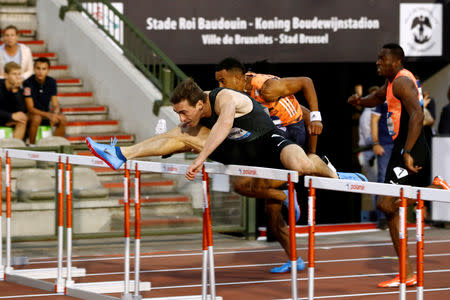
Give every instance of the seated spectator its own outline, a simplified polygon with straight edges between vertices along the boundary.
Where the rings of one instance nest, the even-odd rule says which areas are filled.
[[[14,138],[23,139],[25,136],[28,118],[25,112],[26,112],[25,104],[21,87],[23,79],[22,77],[20,65],[13,62],[10,62],[5,65],[4,70],[5,79],[0,79],[0,126],[7,126],[14,127],[13,136]]]
[[[26,105],[30,118],[29,140],[30,144],[35,144],[36,134],[41,123],[46,124],[50,124],[50,126],[57,126],[54,135],[59,136],[65,136],[66,118],[60,111],[57,95],[57,85],[56,80],[48,75],[50,68],[50,61],[46,58],[42,57],[35,60],[34,67],[35,74],[26,80],[24,82],[24,93]]]
[[[440,121],[438,127],[438,133],[441,134],[450,134],[450,86],[448,90],[447,96],[449,103],[445,106],[442,109],[440,117]]]
[[[5,64],[12,61],[16,63],[21,66],[22,74],[23,78],[26,79],[30,77],[33,73],[33,62],[32,55],[31,51],[29,47],[23,44],[17,42],[19,37],[18,33],[18,29],[12,25],[8,25],[4,30],[2,39],[3,43],[0,47],[0,78],[4,78],[1,70]]]

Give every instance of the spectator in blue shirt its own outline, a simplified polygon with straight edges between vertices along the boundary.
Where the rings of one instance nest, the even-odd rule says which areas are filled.
[[[21,66],[14,62],[10,62],[4,65],[4,75],[5,79],[0,79],[0,126],[14,127],[13,136],[14,138],[23,139],[25,136],[28,118],[26,114],[26,110],[21,88],[23,79],[22,77]]]
[[[64,136],[66,124],[67,122],[65,116],[61,113],[58,102],[57,93],[57,85],[56,80],[48,75],[50,68],[50,62],[46,57],[42,57],[35,60],[34,67],[35,74],[33,75],[24,82],[24,93],[27,109],[30,115],[30,119],[29,140],[30,144],[34,144],[38,127],[42,124],[50,124],[50,126],[57,126],[53,135],[60,136]]]
[[[375,107],[375,111],[372,111],[371,122],[371,134],[373,142],[373,152],[377,158],[377,182],[384,183],[388,163],[390,159],[393,147],[394,146],[392,137],[389,132],[387,125],[387,103],[385,102]],[[387,225],[385,214],[378,209],[376,209],[377,228],[386,229]]]

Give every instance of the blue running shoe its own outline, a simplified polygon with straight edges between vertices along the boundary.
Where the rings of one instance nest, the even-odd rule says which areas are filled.
[[[111,139],[111,144],[107,145],[94,142],[91,137],[87,137],[86,142],[90,150],[94,155],[102,160],[112,168],[112,169],[117,170],[126,162],[126,158],[121,154],[119,147],[115,146],[117,142],[117,138]]]
[[[279,267],[276,267],[270,270],[271,273],[285,273],[290,272],[291,268],[291,263],[290,261],[286,263]],[[299,257],[297,261],[297,271],[301,271],[305,269],[305,264],[303,260]]]
[[[358,181],[368,181],[366,177],[362,174],[358,173],[337,172],[337,174],[340,180],[341,179],[351,180]]]
[[[297,193],[295,189],[294,190],[294,195],[295,213],[295,222],[299,222],[298,221],[300,217],[300,208],[297,199]],[[284,190],[282,191],[286,194],[287,198],[283,203],[283,204],[289,211],[289,201],[288,190]]]

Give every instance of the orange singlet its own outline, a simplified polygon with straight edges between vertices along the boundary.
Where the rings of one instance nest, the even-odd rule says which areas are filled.
[[[409,71],[405,69],[401,69],[396,75],[393,81],[391,82],[388,81],[386,96],[386,99],[388,107],[388,113],[387,120],[389,133],[391,134],[393,140],[396,139],[401,129],[400,127],[402,112],[402,105],[401,101],[394,96],[392,88],[393,88],[393,83],[396,78],[404,76],[410,78],[414,83],[416,87],[418,96],[418,101],[420,101],[419,96],[419,92],[416,79],[413,74]],[[406,128],[402,130],[408,130]]]
[[[265,82],[270,79],[278,79],[280,78],[272,75],[258,74],[250,72],[246,72],[246,76],[251,77],[251,84],[252,88],[250,96],[269,109],[270,115],[275,125],[279,125],[286,126],[292,124],[297,123],[303,119],[302,111],[299,103],[294,95],[290,95],[286,97],[280,98],[278,101],[270,102],[265,101],[261,96],[261,90]]]

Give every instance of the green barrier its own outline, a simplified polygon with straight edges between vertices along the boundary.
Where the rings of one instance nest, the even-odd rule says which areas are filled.
[[[52,130],[51,126],[39,126],[36,136],[36,142],[43,138],[49,137],[52,136]]]
[[[3,138],[9,138],[13,137],[13,129],[10,127],[0,127],[0,139]]]

